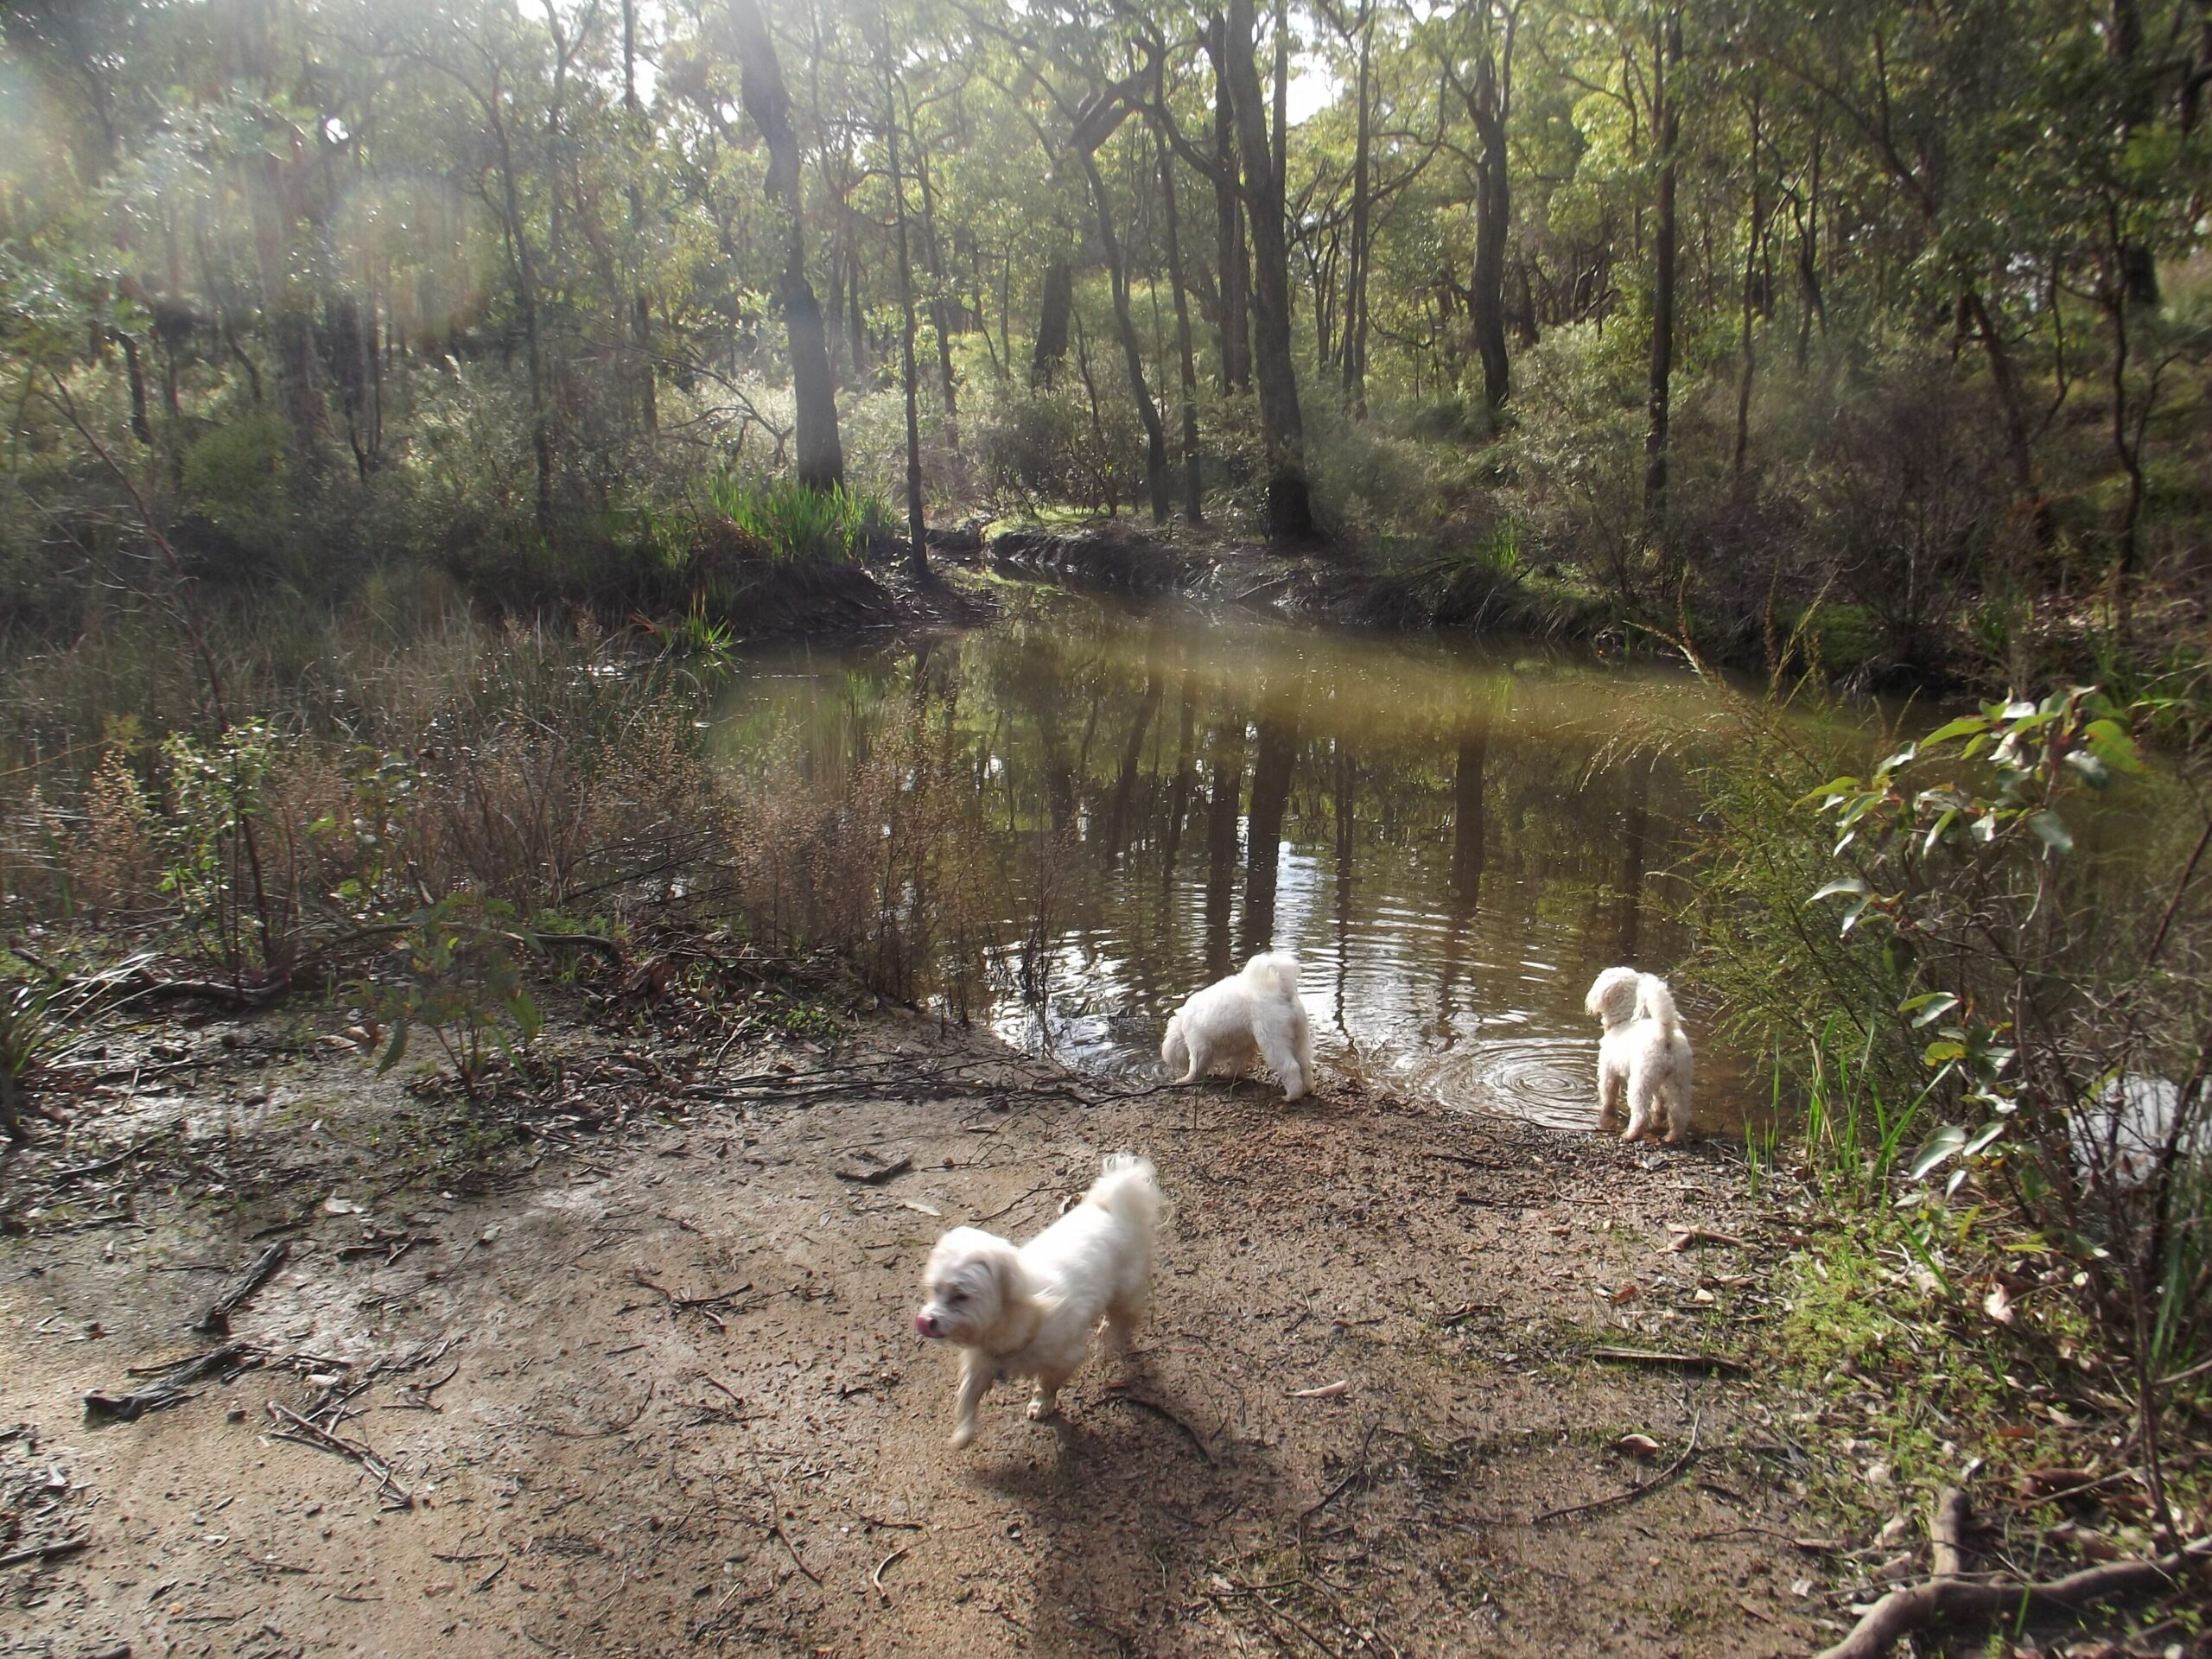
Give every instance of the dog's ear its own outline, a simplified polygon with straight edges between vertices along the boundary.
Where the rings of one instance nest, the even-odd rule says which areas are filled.
[[[1001,1244],[983,1253],[982,1262],[993,1280],[1002,1308],[1011,1306],[1026,1299],[1029,1293],[1027,1277],[1015,1249],[1009,1245]]]

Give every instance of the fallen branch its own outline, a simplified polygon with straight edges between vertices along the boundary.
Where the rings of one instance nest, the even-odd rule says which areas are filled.
[[[1821,1653],[1817,1659],[1877,1659],[1901,1637],[1938,1622],[2001,1614],[2008,1618],[2051,1611],[2069,1611],[2119,1596],[2139,1594],[2177,1587],[2183,1577],[2212,1561],[2212,1537],[2205,1537],[2164,1557],[2090,1567],[2051,1581],[2024,1581],[2005,1577],[1984,1579],[1942,1578],[1887,1593],[1867,1611],[1845,1639]]]
[[[1589,1513],[1637,1500],[1670,1481],[1685,1469],[1697,1454],[1700,1417],[1694,1414],[1688,1446],[1677,1459],[1657,1475],[1624,1491],[1584,1503],[1554,1510],[1533,1517],[1529,1524],[1534,1527],[1573,1515]]]
[[[1316,1503],[1300,1512],[1299,1519],[1301,1523],[1324,1510],[1366,1472],[1369,1451],[1379,1425],[1379,1419],[1376,1423],[1371,1424],[1363,1438],[1357,1456],[1345,1475]]]
[[[1598,1347],[1587,1351],[1590,1357],[1601,1360],[1715,1369],[1748,1374],[1751,1368],[1740,1361],[1713,1355],[1609,1347]]]
[[[629,1418],[624,1421],[596,1430],[582,1431],[567,1429],[550,1424],[544,1426],[544,1432],[566,1439],[584,1440],[612,1438],[627,1432],[638,1423],[655,1395],[656,1384],[649,1381],[646,1390]]]
[[[396,1507],[411,1510],[417,1501],[394,1477],[389,1465],[367,1445],[346,1440],[272,1399],[267,1402],[268,1414],[286,1427],[279,1430],[276,1438],[289,1440],[344,1457],[356,1463],[377,1481],[379,1493]]]
[[[82,1397],[86,1421],[90,1427],[114,1421],[133,1421],[151,1412],[170,1407],[194,1397],[186,1385],[209,1376],[262,1363],[263,1355],[244,1344],[231,1343],[177,1364],[150,1382],[122,1393],[88,1392]]]
[[[270,1245],[233,1284],[216,1298],[193,1328],[206,1334],[221,1337],[229,1335],[229,1316],[240,1306],[287,1261],[291,1245],[285,1240]]]
[[[1736,1248],[1750,1248],[1745,1241],[1734,1236],[1716,1230],[1696,1227],[1674,1229],[1676,1235],[1664,1248],[1667,1253],[1679,1253],[1694,1244],[1708,1243]]]
[[[1958,1577],[1965,1571],[1964,1537],[1971,1519],[1965,1493],[1956,1487],[1945,1487],[1937,1493],[1930,1531],[1934,1574],[1939,1578]]]
[[[639,1269],[632,1269],[632,1281],[641,1287],[651,1289],[664,1298],[672,1318],[681,1311],[698,1311],[720,1331],[727,1332],[725,1322],[712,1311],[715,1306],[725,1306],[733,1299],[753,1288],[751,1281],[721,1293],[702,1297],[690,1297],[680,1295],[653,1281]]]
[[[107,1173],[135,1159],[155,1143],[174,1133],[179,1125],[172,1124],[142,1138],[118,1154],[90,1164],[54,1172],[46,1178],[49,1186],[59,1187],[77,1180]]]
[[[779,1521],[770,1529],[774,1535],[782,1541],[799,1571],[819,1587],[824,1581],[804,1561],[795,1544]]]
[[[21,1548],[0,1555],[0,1569],[30,1563],[43,1563],[60,1559],[84,1550],[90,1544],[90,1535],[85,1535],[74,1538]]]

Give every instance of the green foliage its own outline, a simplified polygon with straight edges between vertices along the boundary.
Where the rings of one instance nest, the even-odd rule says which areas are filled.
[[[226,729],[211,741],[173,732],[161,745],[170,802],[160,819],[159,849],[165,865],[161,890],[174,899],[190,938],[205,958],[232,974],[269,971],[279,966],[259,884],[254,823],[264,811],[264,793],[277,751],[277,734],[267,721],[256,719]]]
[[[429,1031],[467,1096],[476,1099],[494,1052],[512,1060],[534,1040],[543,1028],[543,1015],[526,986],[518,951],[534,956],[540,950],[533,934],[520,926],[512,906],[461,892],[427,904],[405,918],[393,950],[405,978],[398,984],[371,983],[362,987],[364,999],[389,1033],[378,1063],[380,1074],[403,1062],[418,1028]]]
[[[193,442],[183,452],[181,470],[184,505],[203,516],[233,543],[269,568],[292,551],[289,472],[285,436],[279,420],[265,410],[255,410],[227,419]],[[234,580],[248,572],[222,569],[219,574]]]
[[[23,1102],[34,1073],[57,1044],[60,1036],[49,1013],[50,995],[27,980],[11,978],[0,982],[0,1135],[10,1140],[21,1139]]]
[[[2101,791],[2142,768],[2127,722],[2132,716],[2089,688],[2072,688],[2041,699],[1987,704],[1888,754],[1868,777],[1840,776],[1813,791],[1838,834],[1834,857],[1851,856],[1856,873],[1832,880],[1812,893],[1814,902],[1839,898],[1846,906],[1839,931],[1846,935],[1871,917],[1886,925],[1888,949],[1909,963],[1925,955],[1940,963],[1961,938],[1994,928],[2028,930],[2044,907],[2060,905],[2056,862],[2075,849],[2075,836],[2058,808],[2081,789]],[[1963,1160],[1950,1179],[1953,1190],[1966,1178],[1965,1159],[2002,1155],[2002,1141],[2023,1103],[2016,1020],[2029,1007],[2015,995],[1993,1006],[1987,989],[1954,982],[1907,998],[1897,1007],[1913,1031],[1929,1034],[1920,1058],[1931,1074],[1926,1091],[1941,1090],[1983,1118],[1978,1125],[1946,1124],[1914,1160],[1912,1175],[1923,1176],[1955,1155]],[[2044,1122],[2030,1122],[2028,1132],[2055,1139],[2063,1158],[2075,1097],[2044,1100]],[[2039,989],[2063,1001],[2068,991],[2062,964],[2014,957],[2048,982]],[[1983,762],[1991,778],[1982,785],[1965,768]]]
[[[815,566],[848,562],[865,556],[892,533],[893,515],[880,495],[849,493],[841,486],[824,491],[808,487],[789,474],[765,480],[724,467],[706,474],[698,484],[702,513],[727,523],[770,564],[790,563]]]

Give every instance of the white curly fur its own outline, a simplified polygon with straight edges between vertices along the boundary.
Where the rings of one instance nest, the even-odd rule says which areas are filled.
[[[1659,1139],[1662,1128],[1667,1143],[1678,1145],[1689,1137],[1693,1125],[1693,1052],[1666,981],[1623,966],[1600,973],[1586,998],[1586,1010],[1602,1022],[1599,1075],[1599,1130],[1609,1134],[1621,1128],[1621,1109],[1625,1100],[1628,1119],[1622,1140]]]
[[[1190,1084],[1224,1067],[1237,1074],[1262,1060],[1281,1079],[1287,1100],[1296,1101],[1313,1085],[1315,1068],[1311,1025],[1299,994],[1300,963],[1287,953],[1269,953],[1253,957],[1240,972],[1193,994],[1169,1020],[1160,1050],[1162,1062],[1178,1073],[1177,1083]]]
[[[1083,1200],[1025,1246],[969,1226],[953,1229],[940,1238],[924,1268],[925,1302],[915,1316],[916,1329],[925,1338],[946,1340],[963,1349],[951,1445],[963,1447],[975,1436],[979,1403],[997,1376],[1028,1377],[1035,1382],[1027,1416],[1040,1421],[1055,1414],[1057,1393],[1082,1363],[1103,1315],[1112,1346],[1125,1347],[1147,1306],[1154,1243],[1164,1199],[1152,1164],[1132,1154],[1111,1155]]]

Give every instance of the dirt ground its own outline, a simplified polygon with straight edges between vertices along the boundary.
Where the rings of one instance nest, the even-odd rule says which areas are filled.
[[[0,1484],[16,1535],[0,1554],[85,1541],[0,1570],[0,1652],[16,1654],[1573,1655],[1804,1655],[1844,1624],[1827,1592],[1838,1572],[1799,1511],[1788,1411],[1738,1372],[1601,1359],[1599,1345],[1728,1355],[1760,1314],[1761,1255],[1783,1242],[1746,1202],[1742,1161],[1724,1146],[1661,1152],[1391,1099],[1341,1079],[1290,1108],[1256,1084],[1143,1091],[1081,1078],[905,1015],[880,1014],[833,1042],[607,1054],[569,1066],[532,1139],[469,1161],[422,1125],[435,1111],[292,1014],[119,1042],[75,1129],[2,1163]],[[1026,1237],[1123,1147],[1154,1157],[1173,1204],[1152,1322],[1129,1362],[1087,1369],[1055,1425],[1028,1424],[1014,1389],[995,1390],[972,1447],[948,1449],[954,1356],[912,1333],[919,1264],[940,1230],[963,1222]],[[219,1344],[190,1325],[273,1240],[289,1254],[231,1319],[236,1373],[191,1382],[182,1404],[89,1427],[82,1396]]]

